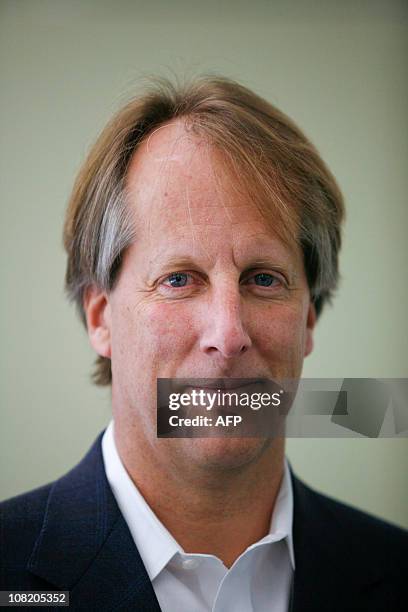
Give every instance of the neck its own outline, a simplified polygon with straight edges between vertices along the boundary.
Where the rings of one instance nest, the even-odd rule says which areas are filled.
[[[239,465],[192,465],[191,461],[182,461],[178,452],[181,440],[157,440],[154,449],[142,440],[129,439],[126,427],[123,432],[115,420],[115,443],[122,461],[129,475],[149,505],[186,553],[212,554],[221,559],[226,567],[230,567],[245,549],[266,535],[269,531],[271,518],[283,473],[284,449],[284,438],[279,438],[266,442],[256,441],[259,450],[251,460]],[[218,443],[227,444],[227,440],[217,440]],[[203,443],[191,439],[189,443]],[[165,461],[160,461],[161,456],[165,457]]]

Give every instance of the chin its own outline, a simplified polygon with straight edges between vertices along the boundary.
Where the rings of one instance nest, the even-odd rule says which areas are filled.
[[[213,470],[222,471],[243,468],[256,462],[266,451],[272,444],[273,440],[269,438],[221,437],[213,438],[208,437],[204,438],[188,438],[173,440],[178,458],[189,464],[190,468]]]

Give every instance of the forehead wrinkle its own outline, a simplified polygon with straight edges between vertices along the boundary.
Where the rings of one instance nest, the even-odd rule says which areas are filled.
[[[211,257],[210,253],[205,247],[203,241],[198,237],[196,237],[195,226],[192,215],[191,206],[189,185],[187,180],[186,182],[185,191],[186,203],[188,212],[188,216],[190,225],[193,242],[192,249],[193,254],[197,252],[196,245],[200,245],[201,249],[205,254],[206,257],[210,259]],[[201,146],[199,146],[202,142],[196,142],[196,147],[192,151],[190,159],[190,166],[193,167],[193,158],[196,157],[196,163],[197,161],[198,153],[203,150]],[[207,168],[209,164],[211,168],[212,166],[210,157],[208,154],[208,146],[205,146],[203,151],[207,153]],[[197,223],[196,225],[201,225]]]
[[[205,169],[208,177],[207,186],[213,187],[213,192],[204,204],[199,199],[199,204],[195,207],[199,210],[215,208],[215,212],[222,210],[225,216],[223,220],[217,221],[218,215],[212,215],[206,210],[206,214],[198,215],[199,221],[194,221],[194,214],[190,192],[186,187],[186,193],[188,197],[186,201],[189,207],[189,216],[192,226],[200,226],[205,224],[210,227],[214,227],[225,224],[226,217],[228,225],[239,223],[239,219],[235,221],[231,213],[232,209],[240,206],[245,207],[249,204],[232,201],[231,190],[232,192],[232,182],[225,172],[226,169],[224,164],[217,154],[217,149],[206,139],[198,142],[192,154],[190,163],[194,162],[194,156],[198,156],[201,152],[201,158],[195,163],[201,164]],[[224,173],[216,171],[218,165]]]
[[[235,222],[231,212],[232,207],[237,208],[241,207],[246,208],[250,203],[240,202],[238,198],[232,201],[233,193],[233,179],[231,171],[227,168],[225,159],[223,159],[220,151],[215,152],[214,147],[212,147],[213,156],[208,153],[210,161],[210,165],[214,182],[219,193],[222,194],[220,198],[223,209],[230,224],[231,229],[230,230],[232,241],[231,251],[233,264],[237,268],[239,267],[236,258],[235,251],[239,251],[239,241],[234,231],[234,226],[240,226],[240,220],[236,218]],[[216,169],[214,161],[216,155],[217,155],[219,162],[218,168]],[[222,179],[219,172],[217,172],[218,169],[222,169]],[[227,181],[227,189],[222,183]],[[253,236],[257,236],[255,232]],[[227,204],[229,201],[229,207]]]
[[[214,146],[211,146],[208,141],[206,151],[210,169],[212,176],[213,182],[216,188],[217,193],[223,195],[220,195],[221,206],[222,206],[229,222],[233,224],[233,220],[230,211],[226,205],[224,196],[229,197],[229,191],[224,188],[221,184],[221,180],[216,170],[215,166],[214,161],[216,157],[216,150]],[[225,171],[225,167],[223,161],[219,155],[219,164]]]
[[[192,251],[194,254],[198,251],[197,246],[200,242],[193,220],[190,189],[188,177],[195,174],[192,170],[194,159],[198,154],[200,147],[201,141],[195,138],[191,138],[185,131],[169,142],[165,145],[170,148],[169,154],[156,159],[161,162],[160,175],[161,181],[157,180],[155,192],[159,192],[159,205],[165,210],[174,208],[176,212],[180,202],[184,202],[190,234],[192,239]],[[170,162],[176,162],[180,170],[188,176],[183,183],[180,173],[177,177],[178,187],[182,196],[179,200],[176,188],[176,197],[174,203],[164,198],[171,180]],[[174,157],[174,152],[180,145],[184,141],[188,141],[190,146],[184,148],[183,152]],[[201,243],[201,249],[206,253],[207,257],[210,255],[206,250],[203,243]],[[149,241],[152,242],[152,232],[149,232]],[[149,218],[149,228],[152,226]]]
[[[168,202],[165,202],[163,195],[167,191],[171,175],[169,166],[170,162],[178,161],[183,156],[174,154],[181,141],[187,137],[185,131],[177,133],[172,138],[167,140],[163,146],[168,150],[168,154],[164,155],[155,154],[154,148],[159,144],[155,142],[150,141],[157,133],[165,128],[174,128],[174,123],[169,123],[158,127],[150,133],[147,139],[135,153],[138,158],[135,162],[140,164],[136,171],[142,172],[142,182],[143,180],[143,171],[146,165],[156,161],[160,164],[153,181],[149,181],[151,189],[148,195],[153,202],[158,194],[157,200],[162,208],[168,208]],[[154,229],[151,215],[145,214],[143,220],[146,225],[149,244],[153,241],[153,235]],[[134,192],[138,193],[138,187],[140,183],[136,177],[134,188]],[[137,213],[137,203],[138,197],[136,196],[134,200],[136,204],[135,208]]]

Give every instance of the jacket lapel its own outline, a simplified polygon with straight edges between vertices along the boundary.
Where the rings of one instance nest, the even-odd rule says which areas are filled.
[[[70,472],[55,482],[50,492],[42,528],[28,564],[28,570],[60,589],[70,591],[70,608],[74,610],[87,610],[96,609],[123,610],[136,609],[141,611],[160,612],[160,608],[150,581],[127,525],[117,505],[105,475],[101,447],[102,432],[84,459]]]

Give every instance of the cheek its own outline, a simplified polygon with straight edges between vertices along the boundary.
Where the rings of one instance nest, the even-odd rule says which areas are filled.
[[[194,331],[195,327],[191,310],[191,307],[186,304],[162,303],[150,305],[148,311],[148,317],[145,323],[147,332],[151,338],[152,345],[156,347],[159,359],[164,361],[173,359],[176,360],[178,356],[185,355],[194,345],[196,335]]]
[[[306,315],[301,307],[294,308],[273,305],[267,311],[256,317],[257,323],[256,333],[263,350],[267,352],[276,359],[277,358],[282,361],[293,359],[294,355],[302,355],[304,350],[306,321]]]
[[[165,363],[188,349],[191,343],[193,327],[191,316],[187,308],[183,308],[181,304],[157,303],[128,306],[117,314],[113,322],[113,330],[117,331],[113,334],[112,347],[113,356],[118,353],[132,355],[132,361],[142,362],[144,365],[158,363]]]

